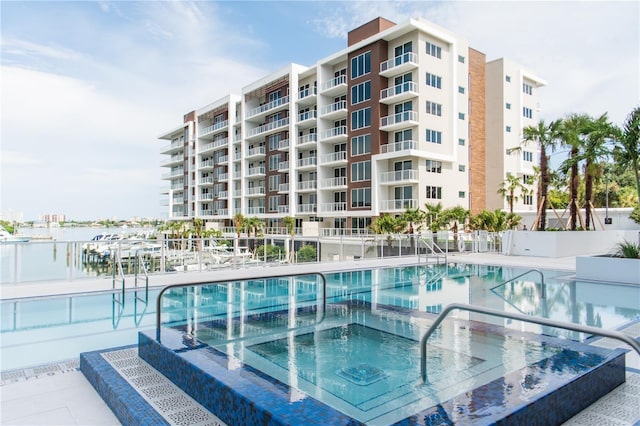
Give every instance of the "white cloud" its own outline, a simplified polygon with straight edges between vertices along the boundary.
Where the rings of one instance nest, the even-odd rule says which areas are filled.
[[[79,59],[83,56],[74,50],[58,46],[52,46],[35,43],[24,40],[19,40],[8,38],[3,38],[0,44],[4,55],[11,54],[11,55],[30,56],[34,56],[58,59],[61,60],[75,60]]]

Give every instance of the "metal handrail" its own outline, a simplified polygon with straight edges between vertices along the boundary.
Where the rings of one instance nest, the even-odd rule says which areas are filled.
[[[492,291],[496,288],[500,287],[506,284],[532,272],[536,272],[540,274],[541,278],[541,283],[544,287],[545,282],[544,279],[544,274],[538,269],[534,268],[507,280],[491,288]]]
[[[148,296],[149,280],[148,271],[141,252],[137,252],[135,260],[135,266],[134,283],[136,290],[135,295],[136,299],[137,299],[144,303],[148,303]],[[140,279],[144,279],[145,283],[144,287],[145,295],[144,299],[137,296],[138,280]],[[140,267],[142,267],[143,277],[138,277]]]
[[[432,335],[435,330],[450,312],[457,309],[477,313],[484,314],[546,326],[559,328],[615,339],[623,342],[629,345],[640,355],[640,343],[632,338],[620,332],[600,329],[595,327],[557,321],[545,318],[528,316],[520,314],[510,313],[494,309],[472,305],[458,303],[454,303],[445,307],[421,339],[421,375],[423,382],[427,383],[427,354],[426,347],[428,338]]]
[[[424,237],[418,239],[419,244],[421,241],[425,246],[426,249],[430,249],[432,256],[434,253],[438,264],[440,264],[440,256],[442,255],[444,258],[444,263],[447,264],[447,254],[438,246],[435,243],[432,239],[430,240]],[[419,250],[418,251],[418,264],[420,264],[420,260],[421,258]],[[426,241],[430,241],[431,242],[430,246]],[[418,243],[418,250],[420,246]],[[428,260],[428,255],[427,258]]]
[[[174,288],[191,287],[220,284],[232,282],[245,281],[263,280],[283,278],[292,278],[312,275],[316,275],[321,277],[323,289],[322,314],[321,319],[316,323],[319,324],[324,320],[326,315],[327,295],[327,281],[324,274],[317,272],[311,273],[286,274],[247,278],[238,280],[231,279],[211,281],[199,283],[175,284],[164,287],[158,295],[156,302],[156,339],[160,344],[161,340],[161,323],[162,297],[166,291]],[[291,331],[301,327],[296,327],[288,330]]]
[[[113,276],[112,279],[112,289],[116,289],[116,275],[118,275],[118,279],[122,282],[122,292],[120,301],[117,299],[114,292],[114,301],[124,307],[125,299],[125,277],[124,272],[122,266],[121,255],[121,251],[119,245],[114,254]],[[119,271],[119,274],[116,272]]]

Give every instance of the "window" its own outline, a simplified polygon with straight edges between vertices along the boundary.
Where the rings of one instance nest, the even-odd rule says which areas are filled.
[[[369,80],[365,82],[356,85],[351,88],[351,105],[363,102],[367,100],[371,99],[371,81]]]
[[[506,132],[511,132],[511,126],[506,126]]]
[[[280,162],[281,162],[281,156],[282,155],[278,154],[277,155],[273,155],[269,156],[269,171],[278,170]]]
[[[407,60],[409,59],[409,55],[405,55],[412,52],[412,41],[408,41],[410,42],[405,43],[402,45],[395,47],[394,52],[395,59],[395,63],[396,65],[400,65],[401,64],[403,60]]]
[[[431,186],[426,186],[426,198],[429,199],[441,199],[442,197],[441,191],[442,189],[441,187]]]
[[[371,161],[365,161],[361,162],[351,163],[351,182],[366,181],[371,180]]]
[[[354,130],[370,126],[371,122],[371,109],[372,108],[368,107],[363,109],[358,110],[351,113],[351,130]]]
[[[533,91],[533,86],[529,84],[525,83],[523,83],[523,93],[530,95],[532,95]]]
[[[506,103],[505,106],[505,108],[509,110],[511,109],[511,105],[510,103]]]
[[[356,156],[360,155],[369,154],[371,151],[370,143],[371,139],[371,134],[361,135],[362,136],[353,137],[351,140],[351,156]]]
[[[351,220],[352,224],[351,228],[354,229],[367,229],[371,224],[371,218],[352,218]]]
[[[459,119],[461,120],[465,120],[465,114],[463,113],[459,113],[458,116]]]
[[[524,199],[523,200],[525,205],[533,205],[533,196],[531,195],[524,195]]]
[[[528,162],[532,162],[533,160],[533,153],[529,151],[523,151],[523,160]]]
[[[459,86],[458,89],[459,94],[464,94],[465,92],[465,88],[461,86]]]
[[[277,191],[279,190],[279,186],[281,182],[281,175],[273,175],[269,176],[269,191]]]
[[[458,193],[458,197],[461,198],[465,198],[465,191],[459,191]]]
[[[522,183],[526,185],[528,185],[532,183],[532,176],[526,174],[522,176]]]
[[[279,90],[269,93],[269,101],[272,102],[277,100],[281,98],[281,92],[282,91]]]
[[[364,207],[371,207],[371,188],[359,188],[357,189],[351,189],[351,208]]]
[[[506,82],[510,82],[511,81],[511,77],[508,75],[506,75],[505,78]]]
[[[276,150],[279,148],[279,144],[281,139],[281,135],[279,134],[269,135],[268,140],[269,150],[272,151]]]
[[[526,118],[533,118],[532,115],[532,109],[527,107],[523,107],[523,116]]]
[[[427,172],[436,173],[441,173],[442,171],[442,162],[433,160],[426,160],[426,170]]]
[[[428,73],[426,73],[426,84],[429,86],[439,89],[441,89],[442,83],[442,77],[434,74]]]
[[[269,212],[274,212],[278,211],[278,208],[280,204],[280,196],[270,196],[268,202]]]
[[[351,59],[351,79],[354,79],[363,75],[370,73],[371,69],[371,52],[369,51],[355,57]]]
[[[458,144],[461,146],[465,146],[466,144],[466,143],[465,139],[461,138],[458,140]]]
[[[429,55],[440,59],[442,54],[442,49],[441,47],[429,42],[426,42],[426,53]]]
[[[463,63],[465,63],[465,57],[461,55],[458,55],[458,62]]]
[[[465,172],[466,168],[466,166],[464,165],[458,165],[458,170],[461,172]]]
[[[441,116],[442,114],[442,105],[434,102],[428,101],[426,101],[426,110],[427,114],[433,114],[431,115]]]
[[[442,133],[443,132],[429,129],[426,129],[426,141],[429,142],[439,144],[443,143],[442,142]]]

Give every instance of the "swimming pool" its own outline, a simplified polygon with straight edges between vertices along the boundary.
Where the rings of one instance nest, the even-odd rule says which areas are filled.
[[[379,304],[401,307],[428,313],[438,313],[450,302],[461,302],[496,308],[511,312],[521,312],[610,329],[616,329],[640,317],[640,307],[633,304],[640,299],[640,289],[634,286],[581,282],[567,278],[568,272],[545,271],[546,298],[538,298],[539,275],[533,273],[498,288],[501,283],[526,271],[522,268],[459,264],[449,264],[360,270],[327,274],[328,297],[367,301],[375,306]],[[35,299],[2,300],[0,305],[1,349],[0,371],[4,371],[75,358],[80,352],[137,343],[137,331],[153,329],[155,324],[155,298],[160,290],[150,290],[150,304],[136,303],[135,292],[127,292],[124,311],[114,305],[112,293],[92,293]],[[279,304],[287,304],[295,290],[298,303],[306,301],[314,305],[318,289],[312,280],[297,280],[295,289],[289,289],[289,282],[264,281],[254,280],[241,285],[213,286],[203,298],[198,298],[199,314],[214,315],[222,319],[229,312],[256,309],[265,303],[267,308],[277,300]],[[474,319],[517,329],[582,339],[566,331],[542,328],[531,324],[523,325],[491,317],[458,313],[459,318]],[[163,312],[169,313],[172,306],[175,310],[174,317],[165,320],[185,321],[185,312],[182,307],[182,296],[176,292],[164,302]],[[236,339],[238,331],[224,329],[222,333]],[[298,317],[297,321],[312,323],[315,319]],[[227,291],[232,291],[233,299],[227,299]]]

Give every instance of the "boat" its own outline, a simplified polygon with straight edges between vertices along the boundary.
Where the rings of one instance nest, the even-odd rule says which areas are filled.
[[[17,236],[13,235],[4,229],[0,229],[0,242],[29,242],[31,238],[24,236]]]

